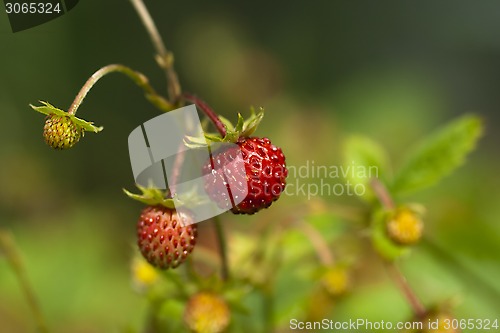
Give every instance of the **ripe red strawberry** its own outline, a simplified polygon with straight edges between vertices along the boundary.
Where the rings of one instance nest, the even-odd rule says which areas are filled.
[[[138,245],[142,254],[148,261],[152,265],[163,269],[174,268],[181,264],[193,250],[196,243],[197,233],[196,225],[192,224],[192,217],[187,214],[162,206],[158,205],[156,206],[147,206],[142,212],[137,225]]]
[[[236,214],[253,214],[262,209],[267,208],[280,197],[285,188],[288,172],[286,168],[285,157],[281,149],[273,145],[268,138],[246,137],[241,137],[233,147],[214,153],[211,159],[204,165],[204,174],[209,176],[205,184],[205,189],[208,194],[220,207],[229,209]],[[239,148],[244,164],[244,175],[241,169],[230,163],[236,158],[237,148]],[[240,199],[247,192],[245,199],[236,204]]]

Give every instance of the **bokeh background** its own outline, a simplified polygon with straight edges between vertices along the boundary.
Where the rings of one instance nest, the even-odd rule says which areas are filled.
[[[183,87],[205,99],[216,111],[231,119],[251,106],[264,106],[267,112],[258,134],[268,136],[286,152],[288,165],[303,165],[306,160],[328,165],[341,163],[341,143],[346,134],[359,133],[372,137],[388,149],[395,169],[410,146],[428,133],[454,117],[473,111],[485,120],[486,134],[465,166],[436,186],[403,200],[421,202],[427,208],[426,235],[440,245],[439,253],[420,246],[402,265],[409,280],[426,304],[450,298],[457,304],[455,315],[460,318],[499,318],[500,270],[500,187],[498,146],[500,142],[500,26],[498,1],[339,1],[292,2],[196,0],[187,2],[146,1],[168,48],[175,52],[177,70]],[[154,50],[129,1],[86,1],[59,19],[13,35],[6,15],[0,13],[0,226],[11,230],[22,252],[28,273],[53,332],[117,332],[129,327],[140,328],[146,309],[145,301],[131,289],[130,267],[137,219],[141,205],[125,197],[121,188],[134,189],[127,148],[127,136],[136,126],[158,114],[134,84],[119,74],[110,75],[96,85],[79,111],[80,116],[106,128],[100,135],[90,133],[73,149],[59,153],[48,148],[42,138],[43,117],[27,106],[43,99],[61,108],[67,108],[83,83],[96,69],[111,63],[121,63],[145,73],[159,92],[166,91],[164,77],[153,60]],[[409,309],[395,286],[366,261],[358,269],[357,276],[363,283],[326,315],[332,319],[365,318],[397,321],[409,317]],[[0,332],[33,332],[33,325],[24,297],[6,262],[0,256]],[[303,268],[316,259],[312,253],[306,261],[291,262],[276,294],[283,322],[301,315],[303,301],[289,293],[297,289],[302,297],[308,285],[303,279]],[[294,213],[309,202],[302,196],[287,196],[256,217],[222,216],[227,228],[234,232],[250,230],[261,221],[272,221]],[[339,204],[364,205],[353,198],[322,197],[327,206]],[[211,228],[203,223],[199,225],[210,246]],[[346,221],[328,221],[336,231]]]

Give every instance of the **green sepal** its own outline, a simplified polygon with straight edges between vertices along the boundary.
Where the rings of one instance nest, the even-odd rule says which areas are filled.
[[[130,198],[145,204],[154,206],[155,205],[161,205],[174,210],[176,206],[173,198],[166,198],[165,193],[159,189],[150,187],[148,188],[142,186],[136,183],[137,188],[143,193],[139,194],[132,193],[125,189],[123,189],[124,193]],[[178,200],[174,200],[178,203],[179,204]]]
[[[206,147],[212,143],[229,142],[233,143],[237,142],[240,137],[248,137],[254,132],[264,117],[264,111],[261,107],[260,110],[257,114],[252,106],[250,110],[250,116],[247,120],[238,112],[238,119],[235,127],[227,118],[220,116],[219,117],[226,130],[226,134],[223,138],[217,133],[206,133],[202,136],[194,137],[196,136],[185,136],[184,141],[185,146],[193,149]]]
[[[226,128],[226,130],[234,130],[234,127],[230,120],[220,115],[219,114],[219,118],[222,123],[223,123]],[[207,119],[209,118],[204,118]]]
[[[245,120],[239,112],[238,114],[238,120],[237,124],[234,129],[235,129],[236,132],[242,132],[245,121]]]
[[[205,135],[204,133],[204,138],[205,138],[207,142],[211,143],[212,142],[223,142],[224,139],[217,135],[218,134],[210,133],[206,133]]]
[[[204,136],[209,140],[215,142],[237,142],[240,137],[247,137],[254,133],[264,116],[264,111],[261,107],[259,113],[256,114],[253,106],[250,110],[250,116],[248,119],[244,119],[242,115],[238,112],[238,120],[236,126],[234,126],[225,124],[226,129],[226,133],[225,137],[220,140],[217,140],[213,137],[209,135]]]
[[[207,141],[204,137],[188,136],[186,135],[183,140],[185,146],[192,149],[207,147]]]
[[[242,136],[247,137],[254,133],[264,116],[264,110],[263,108],[259,108],[259,112],[255,114],[255,111],[253,107],[250,109],[251,115],[248,119],[244,121],[243,127],[240,136]]]
[[[72,115],[67,112],[57,108],[47,102],[39,101],[45,106],[35,106],[30,104],[30,107],[36,111],[49,116],[53,115],[69,117],[72,122],[82,129],[86,131],[91,131],[97,133],[103,130],[103,127],[98,127],[94,126],[92,122],[89,122]]]
[[[406,246],[402,246],[397,244],[390,239],[386,231],[386,227],[388,222],[390,218],[394,213],[394,211],[390,210],[379,209],[374,212],[372,220],[372,238],[373,246],[380,256],[389,261],[393,261],[400,257],[409,254],[410,248]]]

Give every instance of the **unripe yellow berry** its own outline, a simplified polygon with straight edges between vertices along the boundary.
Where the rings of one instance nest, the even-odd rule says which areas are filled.
[[[230,311],[228,306],[224,300],[219,296],[213,293],[207,292],[200,292],[190,298],[186,306],[184,314],[184,320],[189,329],[196,333],[219,333],[224,331],[229,324],[230,318]]]
[[[322,284],[328,293],[332,296],[339,296],[345,293],[349,289],[350,285],[350,277],[347,268],[342,266],[335,266],[328,269],[323,275],[321,279]]]
[[[396,243],[402,245],[411,245],[417,243],[421,239],[423,231],[423,223],[419,215],[413,211],[407,208],[398,209],[388,222],[386,227],[387,233],[392,240]]]
[[[133,282],[135,286],[139,289],[143,289],[149,287],[159,280],[159,275],[156,269],[144,259],[142,257],[136,256],[132,262],[132,272]]]
[[[61,150],[70,148],[76,144],[80,139],[83,134],[83,129],[73,122],[69,116],[61,116],[53,114],[46,117],[43,134],[46,143],[53,148]]]

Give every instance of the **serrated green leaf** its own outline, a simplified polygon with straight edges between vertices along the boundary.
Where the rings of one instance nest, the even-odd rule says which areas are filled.
[[[483,132],[483,126],[482,121],[479,117],[472,115],[467,115],[453,121],[424,140],[414,149],[409,153],[405,163],[397,175],[391,187],[393,193],[401,194],[407,193],[425,188],[435,184],[440,180],[462,164],[465,160],[466,155],[474,149],[478,140]]]
[[[368,186],[371,178],[387,178],[388,160],[387,153],[381,145],[367,137],[359,135],[352,135],[346,139],[343,145],[344,165],[346,178],[355,186],[360,185],[364,186],[366,190],[362,197],[367,200],[371,200],[374,196],[370,186]]]

